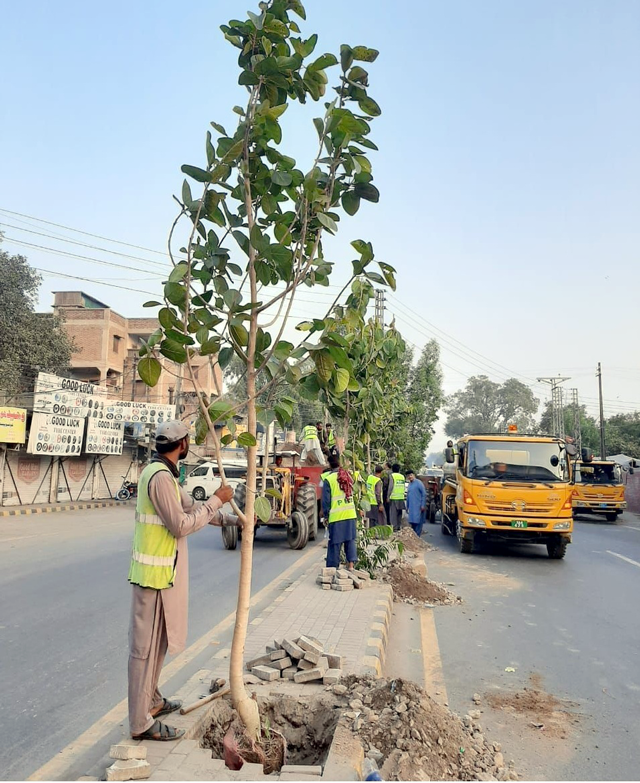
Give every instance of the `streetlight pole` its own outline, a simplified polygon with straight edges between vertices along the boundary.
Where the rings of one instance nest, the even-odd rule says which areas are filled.
[[[601,365],[599,361],[597,368],[596,377],[598,378],[599,388],[599,399],[600,421],[600,459],[606,459],[605,436],[605,428],[603,402],[602,379]]]

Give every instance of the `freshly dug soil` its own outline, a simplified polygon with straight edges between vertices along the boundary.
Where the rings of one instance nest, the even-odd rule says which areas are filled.
[[[382,578],[393,586],[394,594],[394,599],[414,604],[419,603],[424,603],[444,605],[450,605],[463,602],[461,598],[448,591],[445,587],[427,579],[412,569],[410,565],[400,560],[395,560],[382,572]]]
[[[416,553],[433,550],[434,548],[417,536],[411,527],[407,525],[402,527],[399,531],[394,534],[394,539],[402,542],[406,551]]]
[[[352,722],[351,729],[363,742],[365,754],[377,760],[383,780],[518,780],[515,770],[506,767],[499,745],[486,740],[478,723],[471,721],[466,725],[450,711],[437,703],[415,683],[401,679],[391,680],[387,679],[357,678],[352,676],[343,680],[348,692],[341,698],[348,702],[351,711],[345,714]]]

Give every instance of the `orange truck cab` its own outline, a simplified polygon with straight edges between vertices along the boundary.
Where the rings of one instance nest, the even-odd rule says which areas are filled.
[[[461,553],[471,554],[482,541],[504,541],[516,543],[538,543],[546,545],[549,557],[555,559],[563,558],[573,533],[572,494],[572,460],[577,453],[574,446],[557,437],[521,435],[514,432],[463,436],[457,443],[457,454],[448,454],[449,464],[445,465],[445,478],[442,494],[442,530],[445,535],[457,535]]]
[[[575,460],[574,467],[574,474],[575,484],[573,498],[573,507],[574,515],[589,514],[603,514],[609,522],[615,522],[618,516],[626,509],[625,494],[624,486],[622,482],[622,467],[613,461],[595,459],[587,460]]]

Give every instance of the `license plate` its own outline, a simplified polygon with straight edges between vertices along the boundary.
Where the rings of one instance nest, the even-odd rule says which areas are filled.
[[[511,523],[511,527],[516,528],[527,528],[528,524],[527,521],[523,520],[512,520]]]
[[[601,508],[605,508],[609,505],[606,502],[605,503],[601,503],[599,504]]]

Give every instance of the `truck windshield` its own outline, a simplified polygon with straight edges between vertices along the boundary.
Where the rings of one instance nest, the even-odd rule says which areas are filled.
[[[472,440],[468,442],[465,475],[470,478],[500,481],[555,482],[565,481],[569,479],[566,457],[559,444],[553,442],[497,441]]]
[[[614,464],[599,464],[594,463],[590,464],[580,464],[576,472],[576,483],[585,484],[621,484],[621,478],[619,466]]]

